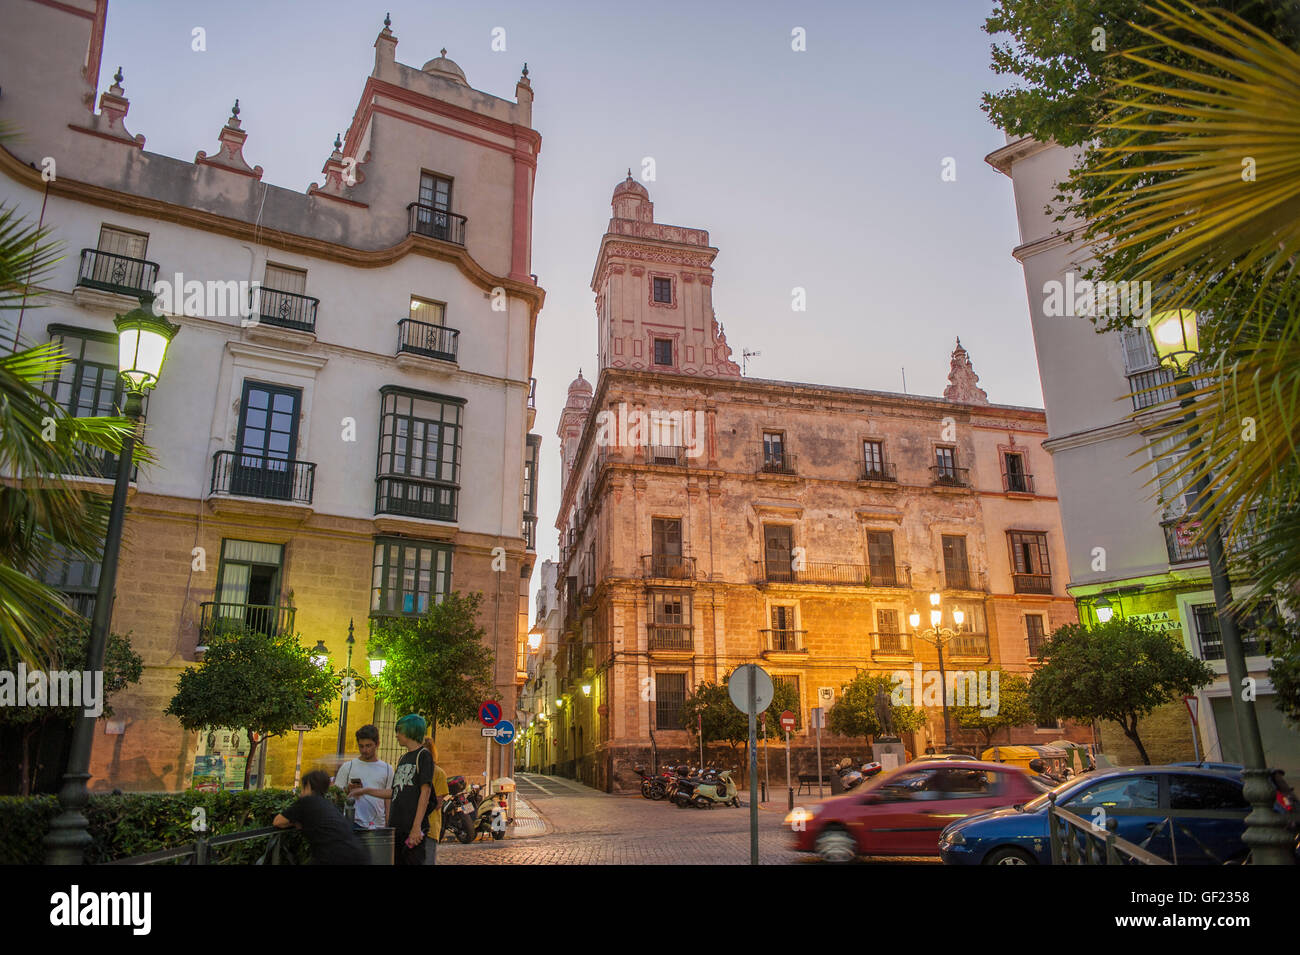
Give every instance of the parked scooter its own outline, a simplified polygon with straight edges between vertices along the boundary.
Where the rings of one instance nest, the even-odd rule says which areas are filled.
[[[494,796],[481,799],[476,811],[475,838],[482,834],[491,833],[493,840],[500,840],[504,838],[506,830],[508,805],[505,792],[499,792]]]
[[[699,775],[679,777],[678,787],[672,798],[675,805],[682,809],[691,806],[698,808],[711,808],[715,805],[728,805],[739,808],[738,787],[732,779],[731,770],[719,771],[709,768]]]
[[[669,775],[666,771],[658,776],[650,776],[641,765],[635,766],[635,771],[641,778],[641,793],[643,797],[655,801],[663,800],[669,796]]]
[[[458,842],[466,845],[475,839],[476,819],[474,807],[466,793],[466,781],[464,776],[456,776],[448,779],[448,795],[443,798],[441,805],[442,826],[438,838],[440,843],[448,830],[453,833]]]

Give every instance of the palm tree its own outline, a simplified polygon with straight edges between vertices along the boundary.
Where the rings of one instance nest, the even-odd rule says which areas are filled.
[[[5,328],[14,350],[0,358],[0,660],[19,660],[41,668],[53,663],[56,635],[74,616],[59,592],[41,581],[47,564],[57,555],[99,561],[107,524],[108,498],[68,476],[91,473],[91,454],[101,451],[118,452],[131,426],[123,417],[75,417],[68,414],[43,389],[69,361],[56,343],[24,347],[11,329]],[[6,327],[13,311],[38,306],[42,283],[59,257],[58,245],[48,239],[49,229],[31,227],[13,208],[0,206],[0,319]],[[147,451],[135,459],[149,461]]]
[[[1120,54],[1144,69],[1117,84],[1111,117],[1097,128],[1100,145],[1074,178],[1077,199],[1072,210],[1090,223],[1086,229],[1103,272],[1153,284],[1152,312],[1190,307],[1201,316],[1201,344],[1190,427],[1183,408],[1171,407],[1150,424],[1154,430],[1176,429],[1183,458],[1157,477],[1166,486],[1208,473],[1211,485],[1187,514],[1205,529],[1220,523],[1259,583],[1255,598],[1300,580],[1300,53],[1235,16],[1156,0],[1156,28],[1134,26],[1153,41],[1150,47]],[[1087,176],[1106,184],[1100,191],[1087,185]]]

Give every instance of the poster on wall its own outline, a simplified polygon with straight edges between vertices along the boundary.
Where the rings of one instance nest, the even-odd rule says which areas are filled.
[[[228,791],[241,791],[244,787],[245,770],[248,760],[248,756],[231,756],[224,759],[225,770],[223,780],[223,790]]]
[[[220,756],[202,756],[196,756],[192,776],[191,789],[206,792],[217,792],[221,790],[225,772],[224,759]]]

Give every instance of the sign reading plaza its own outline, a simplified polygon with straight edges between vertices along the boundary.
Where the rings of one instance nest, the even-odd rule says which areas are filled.
[[[0,670],[0,707],[20,707],[81,708],[86,717],[98,718],[103,712],[103,671],[27,670],[26,665],[20,662],[16,671]]]

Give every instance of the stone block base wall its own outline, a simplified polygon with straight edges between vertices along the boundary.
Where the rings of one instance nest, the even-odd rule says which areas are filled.
[[[1195,760],[1190,720],[1185,706],[1181,701],[1159,707],[1138,723],[1138,732],[1152,764]],[[1117,766],[1140,765],[1142,760],[1135,746],[1113,721],[1099,721],[1099,726],[1104,756]]]

